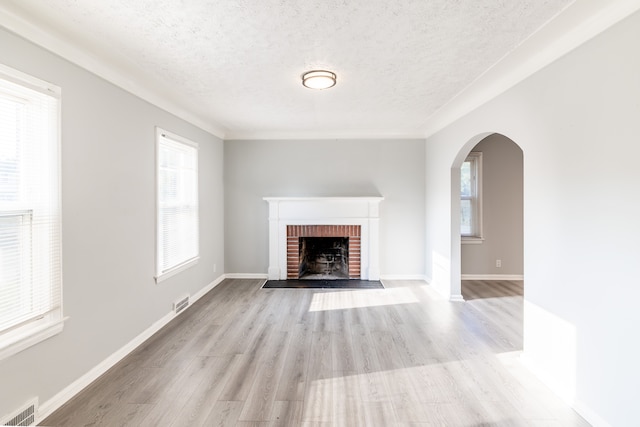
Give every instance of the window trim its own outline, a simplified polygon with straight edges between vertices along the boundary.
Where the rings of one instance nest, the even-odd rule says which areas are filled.
[[[69,317],[62,317],[62,309],[48,313],[39,319],[21,327],[4,335],[3,340],[7,341],[0,346],[0,361],[22,351],[47,339],[62,332],[64,323]]]
[[[199,158],[198,154],[199,148],[197,143],[181,136],[170,132],[156,126],[156,169],[155,174],[156,226],[155,241],[156,239],[155,258],[155,277],[156,285],[195,265],[199,262],[200,256],[200,240],[198,235],[197,248],[197,255],[162,272],[161,273],[160,256],[160,189],[159,185],[160,179],[160,149],[161,139],[165,138],[175,142],[183,144],[196,150],[196,189],[198,208],[199,206]],[[199,233],[199,210],[198,212],[197,224]]]
[[[482,244],[484,241],[482,211],[483,213],[482,180],[482,166],[483,152],[470,152],[464,162],[471,162],[472,196],[467,199],[471,200],[472,212],[472,234],[461,234],[461,244]],[[463,196],[460,194],[460,200],[463,201]]]
[[[55,141],[51,147],[54,156],[52,160],[55,164],[57,183],[55,203],[57,207],[56,218],[52,224],[57,230],[59,237],[57,244],[52,250],[52,256],[56,258],[60,265],[59,276],[53,279],[56,287],[56,292],[59,296],[59,304],[39,316],[35,316],[25,322],[16,324],[0,333],[0,361],[20,352],[62,332],[64,327],[64,322],[69,318],[63,316],[62,237],[61,218],[62,214],[61,205],[61,114],[61,88],[50,83],[0,63],[0,79],[9,83],[7,96],[13,96],[9,85],[16,85],[25,89],[41,93],[52,98],[56,102],[53,119],[53,127],[49,129]],[[23,213],[31,215],[33,211],[28,207],[24,206],[12,211],[17,214]]]

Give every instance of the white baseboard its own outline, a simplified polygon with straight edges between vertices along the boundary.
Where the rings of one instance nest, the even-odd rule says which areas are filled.
[[[456,294],[458,295],[452,295],[449,297],[449,301],[454,302],[465,302],[465,301],[464,297],[460,294]]]
[[[553,378],[537,366],[532,359],[528,357],[526,353],[523,352],[520,357],[520,361],[525,368],[526,368],[544,384],[555,394],[568,405],[570,406],[591,425],[594,427],[612,427],[611,425],[582,402],[577,400],[573,397],[568,396],[563,390],[559,388],[557,383]]]
[[[397,275],[390,274],[392,275],[382,275],[380,276],[380,280],[412,280],[427,281],[425,275],[403,275],[395,274]]]
[[[268,274],[264,273],[227,273],[226,275],[225,273],[225,278],[232,279],[268,279]]]
[[[611,425],[594,412],[586,405],[579,401],[575,401],[572,406],[574,410],[588,422],[591,426],[596,427],[612,427]]]
[[[212,282],[208,285],[197,292],[191,297],[191,301],[190,305],[194,303],[209,292],[219,284],[226,278],[226,274],[223,274],[217,278]]]
[[[502,274],[461,274],[461,280],[500,280],[519,281],[524,280],[524,275]]]
[[[39,406],[36,418],[36,424],[38,424],[94,381],[139,346],[145,341],[176,317],[185,312],[184,309],[181,313],[177,314],[172,311],[165,315],[140,334],[89,371],[48,400]],[[222,275],[196,293],[191,298],[191,305],[220,283],[225,279],[225,275]]]

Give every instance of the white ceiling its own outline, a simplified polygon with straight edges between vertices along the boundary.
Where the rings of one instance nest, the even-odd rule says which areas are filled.
[[[162,100],[226,139],[288,137],[423,137],[430,117],[570,4],[571,0],[217,0],[4,0],[4,8],[22,20],[53,35],[94,61],[102,63],[126,76],[129,86],[136,86]],[[301,85],[300,74],[310,69],[329,69],[337,74],[339,83],[333,88],[322,91],[308,90]]]

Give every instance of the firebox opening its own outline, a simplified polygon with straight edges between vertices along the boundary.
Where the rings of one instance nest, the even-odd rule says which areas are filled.
[[[299,237],[299,279],[314,280],[326,280],[349,279],[348,250],[349,237]]]

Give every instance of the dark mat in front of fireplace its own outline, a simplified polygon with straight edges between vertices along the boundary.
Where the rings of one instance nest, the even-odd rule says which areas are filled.
[[[384,287],[380,281],[359,280],[355,279],[335,280],[302,280],[290,279],[288,280],[267,280],[263,286],[263,288],[300,288],[323,289],[383,289]]]

